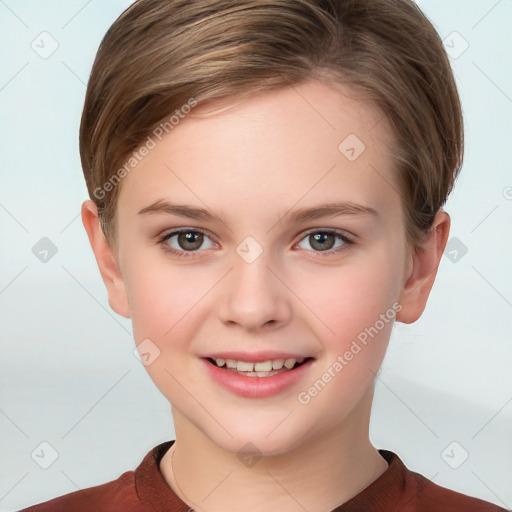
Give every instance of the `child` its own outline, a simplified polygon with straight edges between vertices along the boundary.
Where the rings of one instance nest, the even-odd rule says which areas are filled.
[[[177,439],[153,447],[135,471],[128,471],[113,482],[65,495],[25,510],[35,512],[102,511],[292,512],[421,511],[497,511],[505,509],[441,487],[406,468],[396,453],[372,447],[368,430],[376,374],[383,360],[395,319],[408,324],[417,320],[424,310],[449,233],[450,218],[442,209],[461,166],[463,147],[462,113],[450,66],[437,32],[410,0],[138,0],[117,19],[102,41],[89,81],[80,132],[80,152],[90,200],[83,202],[82,218],[114,311],[132,320],[135,342],[148,373],[171,404]]]

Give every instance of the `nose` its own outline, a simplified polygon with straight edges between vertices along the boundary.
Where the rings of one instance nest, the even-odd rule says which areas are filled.
[[[221,320],[228,325],[237,325],[247,331],[256,331],[260,329],[277,328],[286,325],[290,320],[292,313],[290,298],[291,293],[285,285],[281,276],[269,264],[264,252],[256,261],[248,263],[236,254],[234,256],[234,267],[224,280],[219,305],[219,312]]]

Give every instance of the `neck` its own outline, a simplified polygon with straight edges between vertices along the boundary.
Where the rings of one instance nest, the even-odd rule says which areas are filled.
[[[177,411],[173,411],[176,433],[176,442],[160,461],[160,468],[165,480],[182,501],[197,512],[238,512],[242,507],[245,512],[259,512],[276,509],[286,512],[328,512],[355,496],[380,476],[387,468],[387,463],[372,445],[368,436],[369,408],[356,410],[341,427],[325,430],[322,434],[281,455],[263,457],[253,464],[242,465],[236,454],[222,448],[208,438]]]

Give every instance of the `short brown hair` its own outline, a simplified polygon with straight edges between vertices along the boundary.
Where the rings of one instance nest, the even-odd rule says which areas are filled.
[[[208,100],[246,97],[269,90],[295,85],[310,79],[347,85],[375,104],[391,122],[396,140],[395,156],[405,216],[407,240],[415,246],[424,232],[431,227],[434,216],[444,204],[462,164],[463,148],[463,125],[461,107],[451,67],[440,37],[430,22],[412,0],[138,0],[121,14],[105,35],[98,50],[88,85],[80,130],[80,155],[89,194],[98,207],[101,225],[110,244],[116,240],[116,208],[120,187],[111,183],[115,172],[162,122],[193,99],[199,104]]]

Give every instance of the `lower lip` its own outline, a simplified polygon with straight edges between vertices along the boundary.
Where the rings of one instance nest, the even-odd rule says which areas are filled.
[[[305,375],[314,359],[309,360],[292,370],[287,371],[268,377],[250,377],[242,375],[222,369],[211,363],[206,359],[202,359],[212,379],[226,389],[240,396],[252,398],[263,398],[275,395],[283,391],[297,383]]]

